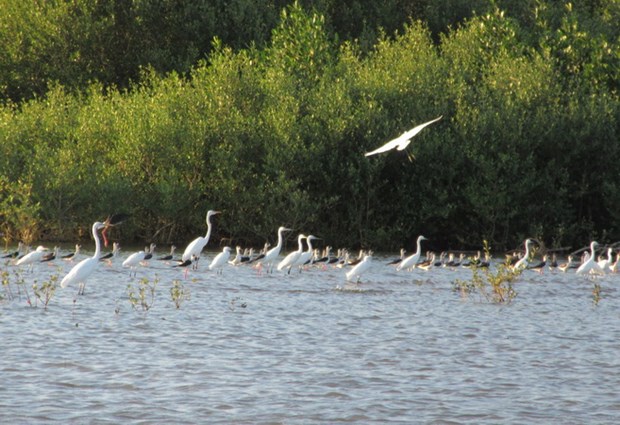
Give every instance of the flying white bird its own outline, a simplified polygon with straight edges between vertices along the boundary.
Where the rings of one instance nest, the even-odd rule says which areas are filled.
[[[384,145],[373,151],[365,153],[365,156],[370,156],[376,154],[385,152],[394,149],[400,150],[404,150],[410,143],[412,138],[416,135],[423,129],[427,126],[441,119],[442,115],[437,118],[417,126],[408,131],[405,132],[398,137],[388,142]]]

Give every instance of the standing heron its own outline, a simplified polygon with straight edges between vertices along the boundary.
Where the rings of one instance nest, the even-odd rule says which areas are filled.
[[[590,245],[590,254],[588,259],[577,269],[576,274],[584,274],[588,273],[595,274],[604,274],[603,269],[599,265],[596,260],[595,250],[598,245],[597,241],[592,241]]]
[[[216,270],[218,274],[222,274],[223,266],[227,263],[230,256],[231,249],[229,246],[225,246],[222,252],[217,255],[212,261],[209,266],[208,265],[209,270]]]
[[[398,265],[396,269],[398,271],[405,269],[414,268],[417,264],[420,258],[422,250],[421,249],[421,242],[428,239],[421,235],[417,239],[416,247],[416,252],[408,257],[402,260]]]
[[[212,216],[220,213],[219,211],[209,210],[206,216],[207,231],[205,237],[199,237],[192,241],[186,248],[182,256],[182,261],[185,262],[189,260],[192,261],[192,268],[197,270],[197,263],[200,257],[202,251],[209,241],[211,233],[212,227],[211,220],[210,220]]]
[[[277,266],[277,271],[281,271],[286,268],[288,268],[288,274],[290,274],[291,269],[297,262],[299,258],[303,252],[303,240],[307,237],[303,234],[298,234],[298,250],[292,252],[287,255]]]
[[[272,272],[274,261],[279,257],[280,253],[283,243],[283,233],[286,231],[291,231],[291,229],[281,226],[278,230],[278,241],[276,246],[267,251],[264,255],[257,257],[254,261],[258,261],[259,269],[264,264],[266,265],[269,272]]]
[[[367,253],[369,254],[364,255],[363,259],[348,272],[346,274],[346,280],[351,281],[356,280],[356,284],[360,282],[361,275],[371,266],[372,258],[372,252]]]
[[[529,264],[530,250],[530,245],[534,242],[533,240],[528,238],[525,242],[525,253],[523,257],[516,262],[512,268],[512,269],[516,271],[525,269]]]
[[[83,260],[76,264],[66,276],[62,280],[60,284],[61,288],[65,288],[70,284],[77,283],[79,284],[78,291],[78,295],[82,295],[84,292],[85,282],[95,269],[98,263],[101,252],[100,241],[98,234],[98,230],[107,228],[108,224],[107,223],[95,222],[92,227],[92,234],[95,241],[95,252],[93,256]]]

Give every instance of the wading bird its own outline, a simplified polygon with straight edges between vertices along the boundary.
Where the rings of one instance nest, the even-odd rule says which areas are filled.
[[[98,230],[107,228],[108,224],[107,223],[95,222],[92,227],[92,234],[95,241],[95,252],[93,256],[83,260],[76,264],[66,276],[62,280],[60,284],[61,288],[64,288],[71,284],[75,283],[79,283],[78,291],[78,295],[82,295],[84,292],[85,282],[95,269],[98,263],[101,252],[100,242],[98,234]]]
[[[263,264],[267,266],[267,272],[273,272],[273,264],[280,254],[283,242],[283,232],[293,230],[282,226],[278,230],[278,241],[276,246],[267,251],[264,255],[257,257],[254,261],[258,261],[259,271]]]
[[[525,242],[525,253],[512,267],[513,270],[520,270],[524,269],[529,265],[530,249],[530,245],[534,242],[533,240],[528,238]]]
[[[299,258],[303,252],[303,240],[307,237],[303,234],[298,234],[298,250],[292,252],[287,255],[277,266],[277,270],[281,271],[286,268],[288,269],[287,273],[290,274],[291,269],[297,262]]]
[[[577,269],[576,274],[584,274],[588,273],[595,274],[604,274],[604,272],[598,264],[596,260],[595,250],[598,245],[597,241],[592,241],[590,245],[590,249],[591,251],[588,259]]]
[[[212,261],[209,266],[208,265],[209,270],[216,270],[218,274],[222,274],[223,266],[227,263],[230,256],[231,249],[229,246],[225,246],[222,252],[217,255]]]
[[[204,237],[199,237],[192,241],[186,248],[182,256],[182,261],[184,262],[188,260],[192,260],[192,268],[197,270],[197,264],[201,253],[204,247],[208,244],[211,233],[212,227],[211,220],[210,220],[212,216],[220,213],[219,211],[209,210],[206,216],[207,232]],[[195,261],[192,257],[196,257]]]
[[[352,281],[355,279],[356,283],[360,282],[361,275],[370,268],[372,261],[372,253],[371,251],[363,257],[362,261],[355,266],[348,272],[346,274],[346,281]]]
[[[81,245],[77,244],[75,246],[75,251],[73,252],[62,256],[62,259],[69,261],[71,261],[76,258],[80,251]]]
[[[405,132],[398,137],[388,142],[384,145],[373,151],[365,153],[365,156],[369,156],[395,149],[400,151],[405,149],[410,143],[412,138],[416,135],[427,126],[441,119],[442,115],[437,118],[417,126],[412,129]]]
[[[38,246],[36,250],[29,253],[20,258],[16,263],[17,266],[24,265],[30,265],[30,270],[32,270],[34,263],[40,262],[44,256],[48,248],[42,246]]]
[[[420,258],[421,254],[421,242],[428,239],[421,235],[417,239],[416,248],[416,252],[410,256],[404,259],[399,263],[396,269],[398,271],[405,269],[414,268],[417,264]]]

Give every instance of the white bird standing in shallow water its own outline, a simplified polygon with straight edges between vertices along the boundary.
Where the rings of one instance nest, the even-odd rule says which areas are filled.
[[[189,260],[192,261],[192,268],[195,269],[197,268],[197,262],[203,249],[207,244],[210,238],[212,226],[210,219],[213,215],[221,213],[219,211],[209,210],[206,215],[207,231],[206,235],[203,237],[199,237],[192,241],[186,248],[182,256],[182,261],[185,262]]]
[[[223,266],[227,263],[230,256],[231,249],[229,246],[225,246],[222,252],[217,255],[212,261],[208,267],[210,271],[216,269],[218,274],[222,274],[222,270]]]
[[[364,256],[361,262],[354,266],[350,271],[346,273],[346,281],[352,281],[355,279],[358,284],[362,274],[371,266],[372,260],[372,252],[370,252]]]
[[[297,262],[299,258],[303,252],[303,240],[307,237],[303,234],[298,234],[298,250],[292,252],[287,255],[277,266],[277,271],[281,271],[286,268],[288,268],[288,274],[290,274],[291,269]]]
[[[299,267],[300,274],[304,265],[310,262],[314,254],[312,244],[312,240],[321,239],[313,235],[310,235],[306,237],[306,242],[309,248],[301,254],[298,259],[296,263]]]
[[[404,150],[410,143],[412,138],[416,135],[423,129],[427,126],[441,119],[442,115],[437,118],[417,126],[412,129],[405,132],[398,137],[388,142],[384,145],[373,151],[365,153],[365,156],[369,156],[388,151],[394,149],[400,150]]]
[[[36,250],[29,253],[20,258],[16,263],[17,266],[24,265],[30,265],[30,270],[32,270],[34,263],[40,262],[48,249],[43,246],[38,246]]]
[[[533,243],[533,240],[528,238],[525,242],[525,253],[522,258],[517,261],[512,268],[514,270],[520,270],[524,269],[528,266],[530,258],[530,244]]]
[[[597,241],[592,241],[590,245],[591,252],[589,258],[577,269],[576,274],[584,274],[588,273],[595,274],[604,274],[603,270],[597,263],[595,254],[595,250],[598,245]]]
[[[95,222],[92,227],[92,234],[95,241],[95,252],[93,256],[83,260],[76,264],[66,276],[62,280],[60,284],[61,288],[64,288],[70,284],[75,283],[79,283],[78,291],[78,295],[82,295],[84,293],[85,281],[92,273],[99,262],[100,253],[101,255],[100,241],[97,233],[99,229],[103,229],[107,227],[107,223]]]
[[[420,258],[422,250],[421,249],[421,244],[422,240],[428,240],[424,236],[420,235],[417,240],[417,245],[416,252],[410,256],[402,260],[398,265],[396,269],[398,271],[405,269],[414,268],[417,264]]]
[[[283,241],[283,232],[293,230],[282,226],[278,230],[278,240],[277,245],[269,250],[262,256],[257,257],[254,261],[258,261],[259,267],[262,267],[262,264],[266,264],[268,272],[272,272],[272,268],[273,263],[279,255],[282,247]]]

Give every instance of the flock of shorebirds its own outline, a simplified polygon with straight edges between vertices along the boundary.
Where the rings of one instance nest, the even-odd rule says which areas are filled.
[[[339,249],[335,254],[329,246],[321,250],[313,247],[312,242],[321,238],[312,235],[298,234],[298,249],[281,257],[285,233],[292,230],[281,226],[277,232],[277,243],[273,248],[267,242],[262,250],[236,248],[236,253],[232,254],[232,248],[227,246],[210,261],[207,269],[222,273],[224,267],[247,265],[256,268],[258,273],[273,273],[274,269],[290,274],[292,270],[303,270],[312,267],[337,267],[345,269],[346,280],[359,283],[362,275],[373,265],[373,251],[360,251],[359,256],[351,256],[347,249]],[[596,256],[597,242],[592,242],[588,250],[584,250],[578,261],[570,254],[566,262],[559,264],[555,254],[542,256],[542,260],[533,261],[533,247],[537,241],[528,238],[524,245],[524,252],[514,253],[506,257],[505,264],[515,271],[533,270],[541,273],[544,269],[566,271],[573,270],[578,274],[606,274],[620,271],[620,252],[614,252],[614,247],[608,247],[604,255]],[[487,252],[484,256],[479,252],[473,256],[444,252],[438,255],[432,252],[422,253],[422,242],[428,239],[419,235],[416,244],[416,251],[408,256],[403,248],[400,257],[383,263],[394,267],[396,271],[417,269],[430,270],[436,268],[487,268],[494,262]],[[100,231],[107,246],[106,229],[117,224],[109,220],[93,223],[92,233],[96,244],[94,256],[80,260],[60,282],[63,288],[71,284],[78,284],[78,294],[82,294],[86,280],[99,264],[104,261],[110,263],[120,255],[120,244],[114,241],[112,252],[102,253],[99,235]],[[20,243],[16,251],[4,254],[2,257],[16,266],[27,266],[31,268],[38,263],[47,263],[58,259],[73,261],[79,256],[81,245],[75,245],[75,251],[61,256],[58,246],[51,253],[42,245],[31,251]],[[212,226],[211,217],[220,212],[211,210],[206,215],[207,233],[188,244],[180,259],[174,259],[176,247],[172,244],[169,254],[157,257],[156,260],[165,261],[173,267],[180,267],[196,269],[203,250],[209,240]],[[146,265],[154,256],[155,243],[142,250],[131,254],[122,261],[122,267],[129,269],[129,276],[136,275],[138,265]]]

